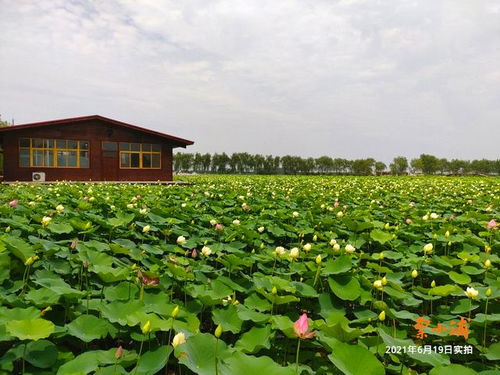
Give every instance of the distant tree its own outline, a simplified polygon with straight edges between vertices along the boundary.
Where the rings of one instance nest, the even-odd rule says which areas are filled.
[[[386,170],[387,167],[386,164],[380,161],[376,161],[374,166],[376,174],[378,175],[382,174],[383,171]]]
[[[466,171],[468,166],[468,162],[464,160],[454,159],[453,159],[448,163],[448,168],[450,172],[456,175],[460,174],[464,174]]]
[[[209,172],[212,158],[211,154],[207,153],[203,155],[202,158],[203,171],[206,173],[207,172]]]
[[[402,156],[399,156],[394,158],[392,163],[390,165],[390,169],[392,174],[395,175],[402,175],[406,174],[408,167],[408,162],[407,158]]]
[[[352,172],[356,175],[372,175],[373,173],[373,168],[375,164],[375,160],[373,158],[370,158],[366,159],[358,159],[353,161],[352,166]]]
[[[440,158],[442,159],[438,159],[437,168],[438,172],[439,170],[441,174],[444,174],[449,171],[449,163],[447,159],[445,158]]]
[[[7,121],[3,121],[1,117],[1,114],[0,116],[0,127],[7,127],[11,125],[11,123],[10,125]]]
[[[433,174],[439,169],[440,165],[439,159],[432,155],[426,154],[421,154],[419,158],[421,162],[422,170],[423,174]]]
[[[412,171],[413,172],[411,173],[422,172],[422,168],[423,168],[421,159],[420,158],[416,158],[411,160],[410,164]]]
[[[258,154],[254,155],[244,152],[242,153],[233,153],[230,157],[226,154],[174,153],[173,158],[173,167],[176,172],[185,171],[193,171],[201,173],[225,173],[229,172],[240,174],[256,173],[263,174],[275,174],[279,173],[292,174],[311,174],[315,173],[326,174],[343,174],[366,175],[380,174],[387,169],[385,164],[372,158],[352,160],[322,156],[318,158],[304,158],[297,156],[288,155],[281,157],[269,155],[265,156]],[[408,160],[402,156],[395,157],[390,165],[391,173],[396,175],[405,174],[408,169],[414,172],[422,172],[428,174],[440,173],[467,174],[500,174],[500,160],[491,160],[483,159],[470,161],[457,159],[449,161],[445,158],[439,159],[432,155],[423,154],[418,158],[412,159],[408,168]]]
[[[331,173],[333,166],[334,163],[332,158],[327,156],[321,156],[315,160],[315,164],[316,168],[320,173],[324,174]]]

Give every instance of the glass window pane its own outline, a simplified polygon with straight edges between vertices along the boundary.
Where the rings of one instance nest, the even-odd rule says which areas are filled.
[[[43,151],[41,150],[34,150],[33,153],[33,166],[43,166]]]
[[[152,167],[155,168],[160,168],[160,154],[152,154]]]
[[[70,167],[77,167],[77,152],[75,151],[69,151],[68,154],[68,162],[67,166]]]
[[[53,151],[45,151],[45,161],[44,159],[45,166],[53,167],[54,165],[54,159],[53,157],[54,155]]]
[[[120,142],[120,150],[130,150],[130,143],[122,142]]]
[[[50,139],[46,139],[48,140],[45,140],[45,147],[48,148],[54,148],[54,140]]]
[[[138,153],[132,153],[131,156],[131,161],[130,166],[133,168],[139,168],[140,166],[139,160],[140,158],[140,154]]]
[[[62,149],[68,148],[67,147],[67,141],[65,140],[56,140],[56,147]]]
[[[130,146],[131,147],[131,151],[140,151],[141,148],[141,144],[139,143],[131,143]]]
[[[20,139],[20,147],[28,147],[29,149],[30,145],[30,139],[28,138],[24,138]]]
[[[29,149],[20,149],[20,166],[25,167],[29,167],[30,165]]]
[[[143,160],[142,167],[145,168],[151,168],[151,154],[147,153],[143,153]]]
[[[78,142],[73,140],[68,140],[68,149],[77,149],[78,145]]]
[[[89,142],[87,141],[80,141],[80,149],[87,150],[88,150],[89,146]]]
[[[117,142],[103,142],[102,145],[102,149],[106,151],[116,151],[117,149]]]
[[[161,151],[161,145],[159,144],[153,144],[152,147],[152,151],[157,151],[157,152]]]
[[[42,148],[43,148],[43,143],[44,145],[43,139],[33,139],[33,146],[31,147]]]
[[[130,167],[130,154],[128,153],[121,153],[120,164],[120,165],[122,168],[126,168]]]
[[[65,151],[58,151],[57,154],[57,166],[60,167],[66,167],[67,165],[67,152]]]
[[[89,167],[89,155],[88,151],[82,151],[84,152],[80,152],[80,166],[81,168],[85,168]]]
[[[142,151],[151,151],[151,146],[152,146],[151,144],[143,143],[142,146]]]

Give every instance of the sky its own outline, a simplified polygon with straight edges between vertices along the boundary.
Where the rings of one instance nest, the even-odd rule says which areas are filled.
[[[188,152],[237,152],[314,157],[325,155],[352,159],[369,157],[388,162],[400,154],[412,158],[426,152],[440,157],[470,159],[500,159],[500,1],[496,0],[212,0],[37,0],[0,0],[0,113],[3,119],[17,124],[97,114],[196,141]]]

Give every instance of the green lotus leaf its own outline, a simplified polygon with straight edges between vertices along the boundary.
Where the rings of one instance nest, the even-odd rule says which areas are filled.
[[[356,277],[348,276],[338,276],[334,277],[330,277],[328,280],[330,287],[332,291],[335,295],[343,300],[347,300],[351,301],[355,300],[360,296],[361,292],[361,288],[359,282]]]
[[[38,340],[49,337],[53,333],[55,329],[54,324],[50,321],[39,318],[34,319],[14,320],[8,322],[5,324],[7,333],[21,340]]]

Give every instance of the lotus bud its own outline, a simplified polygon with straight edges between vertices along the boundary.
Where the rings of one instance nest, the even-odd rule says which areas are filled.
[[[277,293],[277,289],[275,285],[272,289],[271,293],[274,295],[278,294]]]
[[[445,237],[448,238],[450,237],[450,232],[448,231],[445,232]]]
[[[412,278],[416,278],[418,276],[418,272],[415,268],[411,273]]]
[[[216,338],[220,338],[221,334],[223,333],[223,329],[222,325],[219,324],[216,328],[214,333],[215,333]]]
[[[432,280],[431,285],[432,288],[436,287],[436,283],[435,280]]]
[[[322,260],[321,255],[318,255],[315,260],[316,264],[320,265],[322,262]]]
[[[378,256],[379,260],[383,260],[384,258],[384,253],[382,252],[378,254],[380,255]]]
[[[143,334],[146,334],[150,332],[151,330],[151,322],[148,320],[142,327],[141,329]]]
[[[492,289],[490,288],[488,288],[485,293],[486,297],[490,297],[492,294]]]
[[[431,254],[433,251],[433,244],[431,243],[429,243],[425,245],[423,249],[424,249],[424,253],[427,254]]]
[[[383,285],[386,285],[388,281],[387,282],[387,278],[385,275],[381,280]]]
[[[384,321],[386,317],[386,315],[385,311],[383,311],[378,315],[378,319],[381,321]]]
[[[486,259],[484,263],[485,268],[487,268],[491,267],[491,263],[490,259]]]
[[[117,360],[121,358],[123,354],[123,349],[121,345],[117,348],[117,349],[115,353],[115,359],[117,359]]]
[[[175,319],[178,316],[180,309],[178,305],[176,305],[171,314],[171,317]]]

